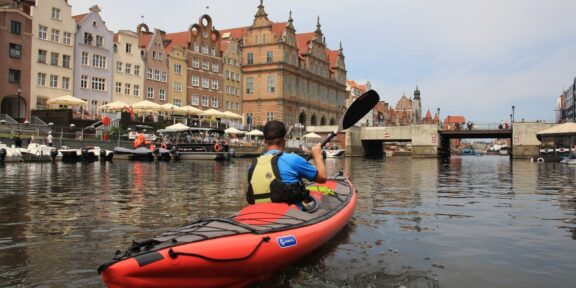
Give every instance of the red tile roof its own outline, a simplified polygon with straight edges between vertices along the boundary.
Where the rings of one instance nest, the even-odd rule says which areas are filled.
[[[427,112],[424,118],[424,119],[431,120],[432,120],[432,118],[430,110],[427,110]]]
[[[113,36],[113,40],[114,42],[118,42],[119,34],[120,33],[114,33]]]
[[[314,32],[310,32],[306,33],[296,34],[296,38],[298,47],[300,54],[304,54],[308,51],[308,47],[310,40],[311,42],[314,36]]]
[[[84,13],[86,14],[75,15],[77,16],[72,16],[76,22],[77,23],[81,22],[88,14],[89,13]]]
[[[465,121],[465,120],[464,116],[447,116],[444,121],[446,123],[464,123]]]
[[[139,47],[142,48],[146,48],[150,41],[151,41],[153,34],[154,33],[147,33],[145,32],[141,34],[139,38]]]
[[[189,33],[190,32],[186,31],[185,32],[181,32],[166,34],[165,37],[166,40],[170,40],[170,44],[166,47],[166,52],[169,54],[175,46],[187,47],[188,37],[189,37]]]

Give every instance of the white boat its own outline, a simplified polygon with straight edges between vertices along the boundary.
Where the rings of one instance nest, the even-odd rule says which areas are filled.
[[[158,130],[162,137],[166,148],[171,152],[175,160],[226,160],[231,156],[229,146],[222,143],[221,139],[223,138],[224,131],[220,129],[196,127],[184,127],[176,130],[164,129]]]
[[[18,162],[22,161],[21,153],[20,152],[20,148],[16,148],[14,145],[10,146],[5,145],[7,144],[0,143],[0,163],[9,162]]]
[[[27,162],[49,162],[53,161],[57,158],[59,153],[57,149],[53,147],[42,144],[32,143],[25,148],[19,148],[21,153],[22,161]]]
[[[101,148],[97,146],[93,147],[87,147],[79,149],[73,149],[63,146],[59,151],[59,158],[64,162],[70,163],[83,162],[94,162],[99,160],[104,161],[111,161],[113,157],[114,153],[113,151]]]
[[[499,150],[499,155],[506,156],[510,154],[510,147],[506,146],[501,146]]]
[[[576,165],[576,158],[574,158],[564,157],[560,162],[560,163],[570,165]]]
[[[345,150],[341,149],[328,149],[326,150],[325,150],[327,159],[328,158],[339,158],[345,155]]]

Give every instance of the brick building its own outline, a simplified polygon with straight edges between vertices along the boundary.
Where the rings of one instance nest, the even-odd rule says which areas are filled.
[[[144,99],[159,104],[166,104],[168,99],[167,95],[168,91],[168,58],[166,55],[165,47],[167,44],[165,41],[165,32],[158,29],[154,29],[154,32],[150,32],[148,26],[143,23],[137,26],[137,32],[139,39],[139,48],[141,48],[142,59],[144,60],[145,71],[144,80]]]

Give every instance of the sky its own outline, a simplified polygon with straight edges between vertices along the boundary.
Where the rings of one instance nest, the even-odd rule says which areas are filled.
[[[440,107],[440,116],[461,115],[477,123],[508,121],[515,105],[515,119],[554,121],[556,102],[560,94],[575,82],[576,73],[576,1],[569,0],[358,0],[263,0],[269,20],[276,22],[286,22],[291,11],[297,33],[314,32],[318,17],[329,49],[335,50],[343,43],[348,79],[361,82],[369,81],[383,100],[394,105],[404,95],[411,97],[417,85],[421,92],[423,115],[429,108],[433,115]],[[159,1],[137,0],[69,0],[74,15],[88,12],[89,7],[98,4],[102,10],[101,14],[110,30],[130,29],[134,31],[142,19],[151,28],[159,28],[169,33],[185,31],[204,14],[210,15],[216,28],[223,29],[248,26],[252,24],[260,0],[179,0]]]

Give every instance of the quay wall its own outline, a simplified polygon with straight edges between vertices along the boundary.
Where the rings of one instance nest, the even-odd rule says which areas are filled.
[[[543,130],[553,127],[557,123],[534,123],[514,122],[512,132],[512,158],[529,158],[538,157],[540,152],[540,148],[541,142],[536,138],[537,133]]]

